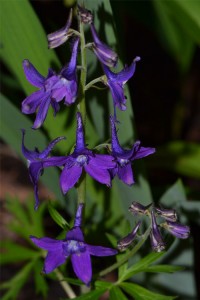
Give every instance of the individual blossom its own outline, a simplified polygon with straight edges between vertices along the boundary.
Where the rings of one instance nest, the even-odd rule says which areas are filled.
[[[173,209],[167,209],[155,207],[155,210],[157,215],[162,217],[167,220],[172,222],[176,222],[177,220],[177,215],[175,210]]]
[[[81,22],[85,24],[91,24],[93,21],[93,16],[90,10],[88,10],[84,7],[78,4],[78,12],[80,19]]]
[[[109,256],[117,254],[117,250],[105,247],[99,246],[90,245],[85,242],[83,234],[81,227],[82,221],[82,217],[83,203],[79,204],[79,205],[77,210],[73,228],[67,232],[65,240],[59,240],[46,237],[39,238],[32,236],[30,237],[33,243],[38,247],[48,251],[44,264],[43,273],[48,274],[61,265],[65,263],[66,259],[69,257],[71,258],[72,266],[75,273],[78,278],[87,285],[89,285],[91,281],[92,277],[91,255],[94,256]]]
[[[190,227],[182,224],[169,221],[165,221],[167,222],[161,224],[162,227],[167,230],[173,235],[178,238],[183,239],[187,239],[189,237],[190,233]]]
[[[126,236],[118,241],[117,244],[117,248],[121,251],[123,251],[131,245],[135,238],[138,230],[141,224],[141,221],[139,221],[134,228],[131,233],[130,233]]]
[[[107,66],[110,67],[115,67],[117,63],[118,57],[116,53],[109,47],[99,39],[98,35],[93,23],[92,22],[90,26],[93,39],[94,43],[91,44],[94,52],[102,64]]]
[[[151,228],[150,237],[152,249],[157,252],[160,252],[164,250],[165,248],[165,244],[163,240],[157,224],[156,221],[155,215],[153,209],[151,212]]]
[[[115,175],[118,175],[119,179],[123,181],[125,184],[132,185],[134,182],[133,172],[132,169],[131,164],[134,160],[139,159],[140,159],[154,153],[156,149],[152,148],[141,147],[141,145],[140,141],[137,141],[133,144],[132,149],[128,150],[121,147],[119,143],[114,119],[111,115],[110,119],[111,123],[112,135],[112,148],[111,155],[114,157],[116,164],[114,168],[110,170],[111,176],[113,179]]]
[[[60,107],[59,103],[64,97],[64,102],[66,105],[70,105],[75,102],[77,95],[77,91],[78,87],[77,85],[76,62],[79,39],[77,38],[74,43],[73,46],[71,58],[69,64],[61,70],[59,74],[57,75],[50,69],[48,74],[46,78],[41,75],[35,68],[27,59],[23,61],[23,66],[26,78],[33,85],[40,89],[26,98],[22,103],[22,112],[25,114],[32,114],[37,112],[37,115],[34,124],[32,128],[35,129],[39,128],[43,123],[47,115],[48,110],[50,105],[51,105],[54,111],[54,116],[58,112]]]
[[[49,157],[49,155],[51,151],[56,144],[57,143],[63,139],[65,138],[63,137],[59,137],[55,139],[41,152],[40,153],[37,149],[33,151],[34,150],[28,150],[25,146],[24,144],[25,130],[22,130],[22,152],[28,163],[28,167],[30,179],[34,187],[35,205],[35,209],[37,209],[39,205],[38,185],[38,181],[40,176],[45,168],[55,166],[60,166],[63,164],[64,160],[65,157]]]
[[[69,189],[73,187],[79,179],[84,169],[91,177],[92,177],[99,182],[108,186],[112,185],[111,184],[111,180],[109,170],[115,166],[115,162],[113,162],[113,157],[110,155],[96,154],[87,148],[85,143],[84,132],[81,114],[78,111],[77,116],[76,144],[74,151],[71,155],[68,156],[63,170],[60,177],[60,183],[63,193],[67,193]]]
[[[135,201],[134,201],[129,208],[129,210],[132,214],[137,215],[148,215],[149,213],[149,209],[152,205],[152,203],[148,204],[150,205],[144,206],[141,204]]]
[[[107,80],[103,83],[109,87],[113,99],[114,107],[114,114],[116,118],[116,107],[123,111],[126,110],[126,98],[124,92],[124,84],[134,75],[136,67],[136,62],[140,60],[140,57],[136,57],[130,66],[125,66],[125,68],[124,69],[117,73],[112,72],[104,63],[103,67],[104,71],[107,78]]]
[[[70,9],[70,11],[68,19],[66,25],[62,28],[52,33],[47,35],[48,45],[49,48],[55,48],[61,45],[66,42],[73,33],[73,31],[70,31],[70,27],[72,22],[72,9]]]

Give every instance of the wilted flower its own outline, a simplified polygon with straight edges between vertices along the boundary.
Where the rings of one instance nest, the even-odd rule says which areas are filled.
[[[46,237],[39,238],[32,236],[30,237],[33,243],[40,248],[48,251],[44,264],[43,273],[47,274],[51,272],[58,267],[64,263],[68,257],[71,257],[72,266],[75,273],[78,278],[87,285],[89,285],[91,281],[92,277],[91,255],[96,256],[109,256],[117,254],[117,250],[105,247],[99,246],[95,246],[85,243],[83,233],[81,229],[81,225],[83,204],[79,204],[76,214],[74,225],[72,229],[68,231],[64,240],[59,240]]]
[[[171,209],[166,209],[155,207],[156,214],[162,217],[167,220],[172,221],[170,222],[175,222],[177,219],[177,215],[175,210]]]
[[[72,30],[70,33],[69,29],[71,25],[72,21],[72,9],[70,9],[70,11],[68,19],[66,24],[63,28],[59,29],[59,30],[47,35],[48,43],[48,47],[51,48],[55,48],[61,45],[68,40],[68,38],[73,34]]]
[[[189,237],[190,233],[190,227],[185,225],[182,225],[182,224],[169,221],[165,221],[167,222],[161,224],[161,226],[167,230],[173,235],[178,238],[183,239],[187,239]]]
[[[78,11],[80,18],[81,22],[85,24],[91,24],[93,21],[93,16],[90,10],[87,10],[85,7],[81,6],[78,4]]]
[[[33,151],[29,150],[25,147],[24,142],[25,130],[22,130],[22,152],[26,159],[27,159],[29,172],[30,179],[34,187],[35,205],[35,209],[37,209],[39,204],[38,189],[38,181],[40,176],[45,168],[55,166],[61,166],[63,163],[65,157],[48,157],[50,153],[53,148],[60,140],[64,139],[64,137],[59,137],[55,139],[41,152],[40,153],[37,149]]]
[[[92,48],[94,52],[103,65],[105,65],[109,67],[115,67],[117,63],[118,57],[116,53],[109,47],[105,44],[99,39],[98,35],[93,23],[92,22],[90,27],[94,42],[92,45]]]
[[[112,95],[114,106],[115,118],[116,116],[115,107],[117,107],[121,110],[126,110],[126,97],[125,97],[123,88],[125,83],[134,75],[135,70],[136,66],[136,62],[140,60],[140,57],[136,57],[133,61],[131,65],[129,67],[125,66],[125,68],[121,71],[117,73],[112,72],[104,63],[103,67],[104,71],[107,78],[107,82],[104,82],[110,89]]]
[[[148,204],[150,205],[144,206],[141,204],[135,201],[134,201],[129,208],[129,211],[135,215],[139,215],[138,214],[142,215],[146,215],[150,212],[148,210],[152,205],[152,203]]]
[[[79,179],[82,173],[83,169],[92,177],[99,182],[108,186],[112,185],[111,184],[111,180],[109,170],[115,166],[115,162],[113,162],[113,157],[109,155],[97,154],[94,153],[90,150],[86,148],[82,119],[80,113],[77,113],[77,120],[76,141],[76,145],[73,153],[68,156],[63,170],[60,179],[60,183],[63,193],[67,193],[69,189],[73,187]]]
[[[133,174],[131,164],[134,160],[142,158],[154,153],[156,149],[152,148],[148,148],[142,147],[140,141],[136,141],[132,148],[133,149],[128,150],[121,147],[118,140],[117,133],[115,125],[115,122],[112,116],[110,117],[112,132],[112,148],[111,155],[115,158],[116,164],[114,168],[110,170],[111,176],[113,179],[115,175],[118,175],[119,179],[123,181],[125,183],[129,185],[133,184],[134,182]]]
[[[74,43],[72,53],[71,59],[68,65],[62,69],[58,76],[50,69],[48,74],[46,78],[41,75],[27,59],[23,61],[23,66],[26,77],[29,82],[40,89],[26,98],[22,103],[22,112],[25,114],[31,114],[37,111],[37,115],[33,127],[35,129],[39,128],[43,123],[47,115],[50,104],[54,110],[54,116],[59,110],[59,102],[65,97],[65,104],[69,105],[75,102],[77,94],[77,88],[76,62],[79,39],[77,38]]]
[[[154,213],[154,212],[152,209],[151,216],[151,222],[152,222],[150,235],[151,245],[153,250],[157,252],[160,252],[164,250],[165,248],[165,243],[164,243],[158,227]]]
[[[124,251],[125,249],[131,245],[136,236],[138,230],[141,224],[141,221],[139,221],[134,228],[131,233],[130,233],[126,236],[118,241],[117,243],[117,247],[120,251]]]

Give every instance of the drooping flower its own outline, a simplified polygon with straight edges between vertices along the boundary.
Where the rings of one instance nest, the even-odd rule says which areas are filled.
[[[130,233],[126,236],[118,241],[117,244],[117,248],[121,251],[123,251],[131,245],[135,238],[138,230],[142,222],[140,221],[139,221],[134,228],[131,233]]]
[[[90,150],[86,148],[82,118],[80,113],[77,113],[77,120],[76,141],[76,145],[73,153],[68,156],[63,170],[60,177],[60,183],[63,193],[67,193],[69,189],[73,187],[79,179],[82,173],[83,169],[92,177],[99,182],[108,186],[112,185],[111,184],[111,180],[109,170],[115,166],[115,162],[113,162],[113,158],[111,155],[95,154]]]
[[[26,98],[22,103],[22,112],[25,114],[31,114],[37,111],[37,115],[34,124],[32,128],[35,129],[39,128],[43,123],[47,115],[48,110],[50,105],[51,105],[54,111],[54,116],[59,110],[59,102],[64,98],[64,102],[66,105],[70,105],[75,102],[77,95],[77,90],[78,88],[77,83],[76,66],[76,62],[78,47],[79,39],[77,38],[74,43],[73,47],[72,54],[69,64],[61,70],[61,72],[57,75],[50,69],[48,74],[46,78],[41,75],[27,59],[23,61],[23,66],[26,77],[29,82],[40,89]]]
[[[115,175],[118,175],[119,179],[123,181],[125,183],[131,186],[134,182],[133,172],[132,170],[131,163],[135,160],[140,159],[154,153],[156,149],[152,148],[141,147],[141,145],[140,141],[136,141],[130,150],[124,149],[120,146],[117,135],[116,127],[114,118],[111,115],[110,119],[111,123],[112,135],[112,148],[111,155],[115,158],[116,164],[114,168],[110,170],[111,176],[113,179]]]
[[[154,216],[154,212],[152,209],[151,214],[151,228],[150,237],[152,249],[157,252],[160,252],[164,250],[165,248],[165,244],[163,240],[157,224],[156,221],[155,214]]]
[[[65,240],[59,240],[46,237],[39,238],[32,236],[30,237],[33,243],[40,248],[48,251],[44,264],[43,273],[47,274],[51,272],[55,269],[64,263],[69,256],[71,258],[72,266],[75,273],[78,278],[87,285],[89,285],[91,281],[92,277],[91,255],[94,256],[111,256],[117,254],[117,250],[105,247],[99,246],[90,245],[85,242],[83,234],[81,227],[83,204],[81,203],[78,207],[73,228],[67,232]]]
[[[72,22],[72,9],[70,9],[70,11],[68,19],[66,25],[62,28],[54,32],[47,35],[48,45],[48,46],[50,49],[55,48],[61,45],[68,40],[71,35],[72,37],[73,32],[69,30]]]
[[[172,222],[176,222],[177,220],[177,215],[175,210],[173,209],[167,209],[155,207],[156,214],[162,217],[167,220]]]
[[[116,53],[113,50],[100,40],[96,30],[93,23],[92,22],[90,26],[93,39],[94,43],[92,43],[92,48],[94,52],[102,64],[107,66],[110,67],[115,67],[117,63],[118,57]]]
[[[29,172],[30,179],[34,187],[35,205],[35,210],[37,209],[39,205],[38,186],[38,181],[40,176],[45,168],[55,166],[62,166],[64,162],[65,157],[49,157],[49,155],[51,151],[56,144],[57,143],[63,139],[66,139],[63,137],[59,137],[55,139],[41,152],[40,153],[37,149],[35,150],[29,150],[25,147],[24,142],[25,130],[22,130],[22,152],[26,159],[27,159]]]
[[[148,215],[149,213],[149,209],[152,205],[152,203],[148,204],[150,205],[145,206],[135,201],[134,201],[129,208],[129,211],[134,215]]]
[[[114,115],[116,118],[116,113],[115,108],[117,107],[122,111],[126,110],[126,99],[123,88],[124,88],[124,84],[134,75],[136,67],[136,62],[140,60],[140,57],[136,57],[133,61],[131,65],[129,67],[125,66],[125,68],[119,72],[117,73],[112,72],[104,63],[103,68],[107,79],[108,80],[103,83],[108,86],[110,89],[112,95],[114,106]]]
[[[167,222],[161,224],[161,226],[167,230],[173,235],[178,238],[183,239],[187,239],[189,237],[190,233],[190,227],[185,225],[182,225],[182,224],[169,221],[165,221]]]

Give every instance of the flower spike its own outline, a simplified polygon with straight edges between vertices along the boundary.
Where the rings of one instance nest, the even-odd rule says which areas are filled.
[[[76,215],[74,227],[68,231],[64,240],[58,240],[46,237],[38,238],[30,235],[30,238],[34,244],[38,247],[48,251],[45,261],[43,271],[46,275],[61,265],[64,264],[67,258],[71,257],[72,266],[75,273],[78,278],[88,286],[91,282],[92,276],[91,255],[96,256],[111,256],[117,254],[117,250],[110,248],[99,246],[95,246],[87,244],[84,240],[83,232],[80,227],[81,223],[79,223],[78,219],[81,220],[82,218],[82,214],[83,204],[79,204]]]

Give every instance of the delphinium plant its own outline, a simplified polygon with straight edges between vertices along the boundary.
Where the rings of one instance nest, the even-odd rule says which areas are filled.
[[[40,145],[36,145],[35,151],[28,149],[25,141],[25,130],[22,128],[22,153],[27,160],[30,179],[33,185],[35,201],[35,215],[40,209],[40,196],[38,186],[38,180],[47,167],[57,167],[60,171],[60,188],[63,194],[67,194],[72,188],[76,188],[76,211],[72,217],[73,223],[70,229],[68,223],[55,209],[50,210],[54,220],[63,228],[62,237],[33,236],[30,231],[30,238],[32,245],[42,249],[41,254],[44,258],[44,264],[42,270],[43,276],[54,272],[59,279],[66,293],[68,298],[87,299],[97,299],[108,290],[110,299],[174,299],[174,296],[165,296],[149,290],[148,287],[137,285],[132,279],[133,275],[142,272],[173,272],[182,268],[168,265],[149,265],[165,254],[167,247],[163,233],[165,231],[180,239],[185,239],[189,237],[190,230],[188,226],[179,223],[175,209],[160,207],[151,203],[144,205],[143,200],[135,202],[127,209],[133,217],[135,225],[126,236],[115,235],[114,231],[108,236],[112,245],[91,244],[84,235],[84,217],[87,210],[86,192],[88,187],[86,183],[88,175],[100,185],[106,185],[108,190],[112,188],[112,181],[119,180],[125,186],[133,186],[136,181],[132,167],[134,161],[155,153],[154,147],[144,147],[140,141],[136,140],[129,149],[122,147],[117,131],[123,130],[123,125],[117,115],[119,109],[126,115],[128,109],[124,89],[125,83],[133,77],[139,57],[135,57],[130,65],[126,66],[121,70],[117,70],[118,56],[114,50],[102,41],[95,27],[93,14],[82,5],[76,7],[78,26],[78,30],[72,28],[73,9],[71,9],[65,27],[47,35],[49,51],[67,42],[71,43],[71,57],[67,63],[58,73],[50,68],[46,76],[40,74],[28,58],[23,60],[23,67],[26,78],[37,90],[28,96],[22,103],[22,113],[27,114],[36,114],[32,127],[35,131],[43,126],[50,106],[54,110],[54,123],[62,105],[67,111],[76,106],[76,138],[74,135],[74,146],[69,153],[63,153],[61,157],[50,154],[57,143],[67,143],[62,136],[52,140],[42,152],[38,150]],[[104,144],[89,148],[86,137],[90,134],[87,130],[87,106],[85,102],[89,101],[87,94],[89,89],[94,88],[98,84],[102,84],[109,89],[113,102],[113,113],[107,121],[110,125],[110,134]],[[102,75],[87,82],[88,66],[86,56],[86,51],[92,51],[102,66]],[[103,270],[92,270],[92,256],[97,256],[101,261],[107,256],[116,256],[116,262],[108,266]],[[127,265],[128,261],[138,252],[149,237],[153,252],[143,256],[137,262]],[[70,283],[88,287],[87,292],[77,296]],[[70,258],[73,272],[67,271],[71,278],[66,278],[66,270],[62,267]],[[86,40],[85,29],[90,27],[92,42]],[[105,276],[111,272],[114,272],[113,282],[108,282]],[[72,279],[75,275],[79,280]],[[97,205],[95,199],[91,200]]]

